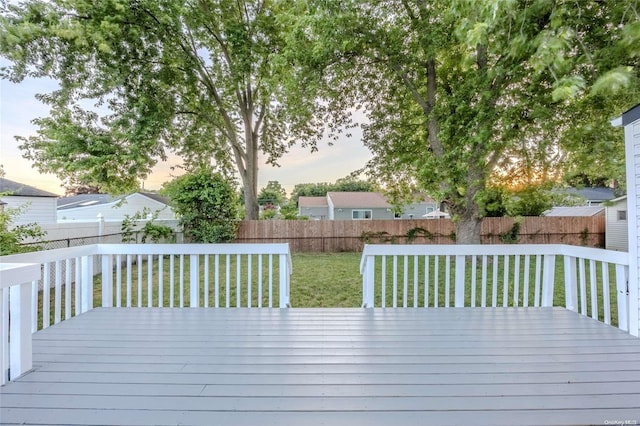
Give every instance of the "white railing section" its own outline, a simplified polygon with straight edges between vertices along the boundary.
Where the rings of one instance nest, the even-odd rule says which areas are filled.
[[[0,257],[1,263],[40,263],[42,270],[40,278],[32,283],[33,295],[30,308],[33,332],[92,309],[94,305],[108,307],[289,307],[289,280],[292,268],[288,244],[98,244],[92,245]]]
[[[0,335],[0,386],[20,376],[32,368],[32,344],[30,306],[31,299],[32,283],[40,277],[40,264],[1,263],[0,268],[0,316],[1,320]]]
[[[360,267],[363,278],[363,307],[517,307],[562,306],[629,331],[628,253],[565,245],[365,245]],[[556,283],[564,283],[564,292],[556,288]]]

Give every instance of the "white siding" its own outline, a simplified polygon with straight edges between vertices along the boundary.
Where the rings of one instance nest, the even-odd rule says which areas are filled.
[[[615,201],[613,205],[607,206],[605,210],[606,214],[606,224],[605,243],[606,249],[621,251],[628,251],[628,221],[627,198],[625,198]],[[626,215],[627,219],[622,220],[620,216],[621,211]]]
[[[56,197],[40,197],[18,196],[2,196],[1,199],[6,203],[5,208],[20,208],[24,205],[25,211],[15,218],[14,223],[17,224],[36,223],[40,224],[47,223],[56,223]]]
[[[625,125],[625,150],[627,163],[626,167],[628,198],[629,241],[630,269],[629,274],[630,314],[630,321],[632,325],[630,332],[634,335],[638,336],[640,327],[640,260],[639,256],[640,252],[640,218],[639,214],[640,198],[640,119]],[[635,330],[632,324],[636,324]]]
[[[171,208],[162,203],[140,194],[136,193],[126,197],[126,203],[118,204],[118,202],[60,210],[58,212],[58,221],[96,221],[98,214],[102,214],[106,221],[122,221],[127,215],[132,216],[139,212],[142,212],[145,207],[149,209],[152,213],[160,209],[158,219],[173,220],[175,216]]]

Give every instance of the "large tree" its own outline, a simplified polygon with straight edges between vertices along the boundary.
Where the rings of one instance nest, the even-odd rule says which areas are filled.
[[[55,173],[62,178],[119,192],[133,189],[159,159],[165,159],[168,153],[176,153],[184,159],[187,171],[212,164],[224,172],[235,171],[240,175],[244,192],[246,219],[258,219],[257,184],[259,152],[265,153],[268,163],[275,164],[291,144],[295,135],[311,143],[323,127],[310,125],[312,102],[299,91],[289,91],[290,99],[282,99],[288,71],[278,56],[283,51],[286,1],[262,0],[33,0],[16,5],[2,6],[0,52],[11,64],[3,70],[2,77],[18,82],[29,76],[54,78],[61,88],[53,93],[39,95],[39,99],[51,106],[51,116],[34,120],[39,127],[38,136],[22,140],[22,148],[41,170]],[[292,106],[297,114],[289,114],[285,106]]]
[[[339,2],[309,1],[311,11],[295,38],[317,78],[332,81],[341,97],[364,107],[370,122],[364,129],[364,142],[374,154],[370,170],[381,180],[396,186],[416,186],[438,196],[448,207],[457,222],[457,242],[478,244],[484,194],[492,173],[519,155],[542,159],[542,164],[561,148],[560,142],[576,120],[592,118],[581,114],[580,105],[595,105],[598,99],[587,99],[594,81],[605,86],[631,89],[638,80],[637,57],[629,52],[636,48],[622,39],[635,37],[639,20],[635,5],[622,2],[522,0],[443,0],[423,1],[391,0],[363,2],[353,0]],[[620,111],[621,105],[616,103],[617,110],[600,110],[598,119],[602,122]]]

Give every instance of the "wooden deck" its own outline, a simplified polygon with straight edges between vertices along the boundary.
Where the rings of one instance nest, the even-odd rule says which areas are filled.
[[[149,309],[99,308],[34,334],[34,371],[0,389],[0,424],[226,425],[370,425],[485,424],[489,425],[562,424],[633,424],[640,423],[640,341],[619,330],[561,308],[341,309]]]

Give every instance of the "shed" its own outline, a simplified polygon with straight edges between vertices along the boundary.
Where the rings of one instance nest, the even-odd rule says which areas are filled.
[[[605,208],[602,206],[589,206],[558,206],[551,209],[543,213],[544,216],[559,217],[589,217],[603,215],[605,214]]]
[[[629,257],[629,276],[628,287],[630,303],[629,311],[630,319],[630,334],[639,336],[640,324],[640,238],[640,219],[639,215],[640,197],[640,103],[627,111],[612,121],[612,125],[624,128],[626,168],[627,192],[628,247]]]
[[[4,204],[4,209],[22,209],[21,213],[14,219],[14,224],[39,223],[39,224],[56,223],[56,201],[58,195],[24,184],[4,178],[0,178],[0,194],[7,194],[0,196],[1,200]]]
[[[627,196],[624,196],[611,200],[610,204],[606,206],[605,211],[606,222],[605,241],[605,245],[606,249],[622,251],[628,251],[628,236],[627,203]]]

